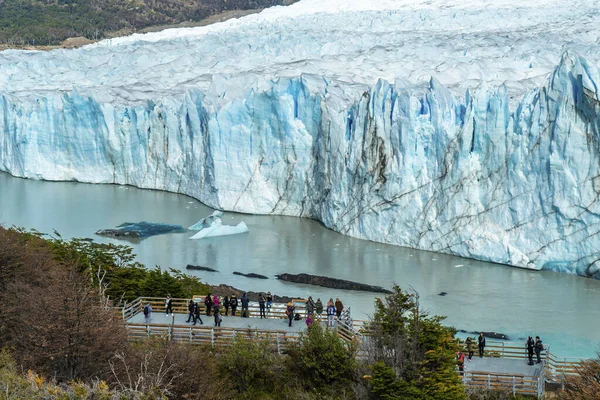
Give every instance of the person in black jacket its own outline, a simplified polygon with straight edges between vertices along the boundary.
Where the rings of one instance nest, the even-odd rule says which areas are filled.
[[[209,316],[211,315],[212,304],[213,304],[211,293],[209,293],[205,298],[204,302],[206,307],[206,315]]]
[[[266,311],[265,307],[266,299],[263,293],[260,293],[258,298],[260,313],[260,318],[266,318]]]
[[[249,299],[247,293],[244,293],[242,296],[241,300],[242,310],[242,317],[249,317],[248,309],[249,305]]]
[[[485,338],[482,331],[479,336],[478,339],[479,357],[482,358],[484,353],[484,349],[486,344],[486,342]]]
[[[194,319],[194,306],[195,304],[193,300],[191,298],[188,304],[188,318],[186,322],[187,323]]]
[[[527,341],[528,359],[528,364],[530,365],[534,365],[533,358],[535,342],[531,336],[529,336]]]
[[[200,305],[196,303],[194,303],[194,311],[193,309],[194,317],[194,321],[193,325],[196,325],[197,321],[200,321],[200,324],[203,324],[203,322],[201,318],[201,314]]]
[[[534,349],[536,354],[537,362],[538,364],[542,362],[541,359],[541,352],[543,349],[543,344],[539,336],[536,336],[536,340],[535,342]]]
[[[228,296],[225,296],[224,300],[223,301],[224,306],[225,310],[225,316],[228,316],[228,313],[230,305],[230,300]]]
[[[173,314],[172,303],[172,299],[169,294],[167,297],[165,301],[166,315]]]
[[[233,294],[230,299],[230,304],[232,312],[232,314],[231,315],[235,317],[236,315],[236,310],[238,305],[238,301],[236,296],[237,295]]]

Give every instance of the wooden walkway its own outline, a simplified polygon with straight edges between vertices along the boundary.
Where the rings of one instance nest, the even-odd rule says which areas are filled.
[[[257,302],[250,302],[249,308],[250,314],[249,318],[223,316],[221,327],[214,327],[214,317],[205,315],[205,307],[203,301],[198,302],[204,324],[194,326],[187,322],[187,305],[190,299],[173,299],[173,315],[165,316],[165,298],[145,297],[137,299],[119,310],[126,324],[129,340],[142,340],[149,337],[162,337],[168,340],[215,346],[225,346],[231,344],[236,336],[265,339],[271,343],[275,351],[282,352],[292,343],[298,341],[300,334],[306,327],[304,319],[293,322],[293,327],[287,327],[286,304],[275,303],[268,312],[266,320],[259,318],[259,307]],[[527,366],[527,353],[524,343],[496,341],[487,338],[484,358],[479,358],[475,355],[470,363],[465,359],[465,371],[461,375],[465,388],[502,390],[509,393],[527,395],[540,398],[544,395],[546,384],[563,385],[567,376],[577,374],[577,368],[581,360],[574,358],[561,358],[551,353],[547,344],[541,355],[544,363]],[[366,356],[365,350],[369,335],[363,328],[363,321],[356,321],[351,318],[349,306],[335,323],[338,336],[347,341],[353,341],[359,345],[359,357]],[[304,299],[295,299],[296,312],[304,317],[306,313]],[[150,303],[153,309],[150,321],[146,321],[143,314],[143,308],[146,303]],[[327,317],[323,316],[321,324]],[[465,347],[464,354],[468,354]]]

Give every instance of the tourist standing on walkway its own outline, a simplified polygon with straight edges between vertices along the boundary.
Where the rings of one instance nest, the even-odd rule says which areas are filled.
[[[327,326],[330,327],[334,327],[334,317],[336,313],[336,309],[332,298],[331,297],[329,301],[327,304],[326,315],[327,313],[327,322],[328,320]]]
[[[215,327],[220,327],[221,325],[222,318],[217,306],[215,309],[214,315]]]
[[[241,301],[242,309],[241,316],[247,318],[249,317],[249,313],[248,309],[249,305],[249,299],[247,293],[244,293],[242,296]]]
[[[459,351],[457,354],[457,362],[459,370],[461,373],[464,372],[464,359],[465,357],[463,353]]]
[[[213,309],[214,313],[220,312],[219,311],[220,300],[219,297],[215,294],[213,297]]]
[[[292,302],[289,302],[286,309],[286,313],[289,323],[289,327],[291,327],[294,316],[295,307],[294,307]]]
[[[193,325],[196,325],[197,321],[200,321],[200,324],[203,324],[203,322],[201,318],[201,309],[199,304],[198,303],[194,303],[194,311],[193,309],[194,315],[194,321]]]
[[[468,361],[470,362],[472,361],[472,357],[474,353],[474,344],[472,338],[471,340],[471,336],[466,339],[466,343],[468,352]]]
[[[527,341],[526,344],[527,349],[528,353],[528,365],[534,365],[533,358],[535,342],[532,337],[533,336],[529,336]]]
[[[315,305],[314,301],[310,295],[306,303],[306,305],[307,317],[308,315],[312,315],[314,313]]]
[[[188,304],[188,318],[186,322],[186,323],[190,323],[194,318],[194,306],[195,304],[193,300],[191,298]]]
[[[223,299],[223,303],[225,310],[225,316],[228,316],[228,313],[230,305],[230,300],[228,296],[225,296],[224,301]]]
[[[236,317],[236,310],[238,306],[238,302],[237,298],[235,294],[233,294],[230,299],[230,304],[232,312],[232,316]]]
[[[315,306],[316,312],[316,314],[320,317],[323,312],[323,305],[320,298],[318,298]]]
[[[149,324],[151,322],[151,318],[152,308],[150,304],[151,303],[147,303],[143,311],[145,319],[145,323]]]
[[[260,318],[266,318],[265,306],[266,300],[266,299],[263,293],[260,293],[258,298],[260,313]]]
[[[344,307],[343,308],[343,303],[338,299],[340,298],[336,298],[335,306],[336,310],[336,314],[339,319],[340,317],[342,312]]]
[[[270,311],[271,308],[273,303],[273,298],[270,292],[267,292],[266,297],[266,306],[269,311]]]
[[[535,347],[535,351],[538,365],[540,362],[541,364],[541,352],[543,349],[543,345],[542,341],[539,336],[536,336]]]
[[[211,293],[209,293],[205,298],[204,303],[206,307],[206,315],[209,316],[211,315],[212,304],[212,300]]]
[[[173,314],[172,305],[172,299],[169,294],[167,297],[165,301],[166,315]]]
[[[485,337],[484,336],[482,331],[479,336],[478,339],[479,357],[482,358],[484,354],[484,350],[486,343]]]

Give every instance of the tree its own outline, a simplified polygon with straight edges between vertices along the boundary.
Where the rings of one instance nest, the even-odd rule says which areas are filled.
[[[582,361],[576,370],[577,374],[567,376],[564,391],[559,393],[559,398],[566,400],[596,400],[600,399],[600,353],[596,359]]]
[[[429,399],[444,400],[465,399],[465,394],[455,367],[455,354],[458,349],[453,329],[442,326],[443,317],[429,315],[420,309],[418,293],[405,293],[398,286],[394,286],[393,293],[382,299],[378,298],[375,302],[375,314],[366,326],[368,332],[367,351],[372,368],[371,393],[378,399]]]

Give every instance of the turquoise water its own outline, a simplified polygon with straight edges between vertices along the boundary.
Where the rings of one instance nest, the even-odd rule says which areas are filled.
[[[327,289],[278,281],[272,275],[285,272],[318,274],[389,287],[395,283],[404,288],[412,287],[420,293],[421,305],[431,313],[447,316],[447,324],[470,331],[496,331],[505,333],[515,340],[538,334],[558,355],[585,357],[594,355],[600,339],[600,281],[545,271],[531,271],[349,238],[331,231],[314,221],[289,217],[259,216],[225,213],[223,223],[232,225],[244,220],[251,231],[246,234],[189,241],[193,233],[171,234],[153,237],[131,244],[140,261],[149,266],[159,265],[184,270],[187,263],[214,267],[218,272],[189,272],[212,284],[225,283],[242,289],[325,299],[338,297],[353,310],[354,318],[363,319],[373,311],[374,294]],[[213,211],[192,198],[170,193],[110,185],[94,185],[66,182],[45,182],[19,179],[0,173],[0,222],[7,226],[16,225],[51,233],[55,229],[65,237],[90,237],[100,242],[127,243],[93,235],[98,229],[115,227],[124,222],[149,221],[190,226]],[[269,276],[270,280],[258,280],[233,275],[232,271],[253,272]],[[438,296],[439,292],[447,292],[447,296]]]

